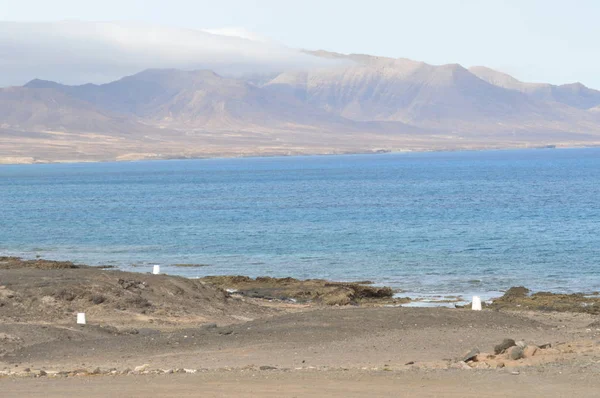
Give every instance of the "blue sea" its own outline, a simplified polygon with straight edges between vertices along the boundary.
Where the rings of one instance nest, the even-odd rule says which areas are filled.
[[[600,148],[457,152],[187,160],[119,163],[24,165],[0,166],[0,254],[32,258],[36,256],[96,265],[114,265],[130,270],[148,272],[153,264],[161,264],[163,272],[193,277],[222,274],[373,281],[399,289],[402,296],[442,299],[447,296],[477,294],[488,298],[512,286],[523,285],[537,291],[590,292],[600,290]],[[172,267],[179,263],[196,263],[209,265],[201,268]]]

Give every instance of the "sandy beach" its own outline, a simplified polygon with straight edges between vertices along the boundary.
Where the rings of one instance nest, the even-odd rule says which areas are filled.
[[[308,300],[265,297],[266,293],[285,282],[263,279],[264,289],[251,288],[255,297],[242,290],[230,293],[206,281],[72,265],[68,262],[30,261],[2,257],[0,264],[0,382],[3,397],[24,396],[63,396],[68,393],[94,397],[107,396],[342,396],[509,396],[593,397],[600,385],[596,376],[600,368],[600,325],[593,298],[584,306],[548,308],[551,295],[504,298],[499,306],[478,311],[446,308],[403,308],[388,297],[363,297],[369,289],[327,283],[327,289],[334,288],[336,297],[349,298],[345,306],[318,298],[324,285],[286,280],[292,292],[304,285]],[[76,325],[76,313],[86,312],[87,325]],[[545,310],[522,306],[540,299]],[[500,352],[497,346],[508,338],[513,342]],[[577,298],[558,296],[561,304]]]

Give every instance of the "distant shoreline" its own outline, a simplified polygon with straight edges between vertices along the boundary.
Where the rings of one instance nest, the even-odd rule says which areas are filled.
[[[263,154],[231,155],[185,156],[147,156],[136,158],[114,158],[95,160],[82,160],[76,159],[54,160],[37,160],[33,157],[0,156],[0,166],[9,165],[40,165],[63,164],[109,163],[124,163],[158,161],[193,160],[222,159],[237,159],[270,158],[313,157],[359,155],[405,154],[414,153],[441,153],[499,151],[525,150],[566,149],[585,149],[600,148],[600,144],[590,145],[574,145],[546,144],[548,145],[530,146],[520,146],[473,148],[461,148],[451,149],[447,148],[437,149],[421,149],[393,150],[383,149],[360,151],[356,151],[333,153],[325,153],[311,152],[287,154],[283,153]]]

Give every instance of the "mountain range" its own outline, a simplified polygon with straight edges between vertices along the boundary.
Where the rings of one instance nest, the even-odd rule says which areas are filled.
[[[229,156],[345,153],[384,151],[439,150],[600,145],[600,92],[579,84],[557,85],[522,82],[506,74],[484,67],[465,68],[457,64],[435,66],[411,60],[361,55],[346,55],[321,51],[305,51],[308,56],[342,61],[332,66],[287,70],[266,75],[228,76],[205,70],[151,69],[105,84],[63,85],[57,82],[35,79],[20,87],[0,88],[0,162],[86,161]]]

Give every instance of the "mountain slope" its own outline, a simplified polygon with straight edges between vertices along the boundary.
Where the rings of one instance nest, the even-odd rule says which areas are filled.
[[[589,88],[580,83],[567,84],[558,86],[545,83],[528,83],[522,82],[507,74],[482,66],[470,67],[469,71],[483,80],[496,86],[524,93],[533,97],[539,100],[556,102],[580,109],[589,109],[600,105],[600,91]]]
[[[115,115],[97,108],[91,104],[68,95],[55,89],[44,89],[21,87],[0,88],[0,127],[4,129],[44,131],[48,130],[102,133],[127,135],[137,132],[143,131],[146,127],[129,118]]]
[[[49,87],[93,104],[109,111],[126,113],[143,119],[150,123],[186,129],[206,128],[211,129],[245,129],[252,127],[314,126],[318,124],[325,128],[329,125],[352,126],[347,120],[308,106],[291,96],[269,92],[242,80],[222,77],[211,71],[149,70],[110,83],[101,85],[63,86],[56,83],[38,80],[31,81],[26,87]]]
[[[598,132],[597,118],[586,112],[561,104],[546,102],[517,91],[507,89],[488,83],[459,65],[455,64],[436,66],[404,59],[394,59],[361,55],[345,55],[320,52],[310,52],[314,55],[329,57],[342,57],[354,61],[353,65],[339,68],[319,69],[303,72],[286,72],[269,82],[266,87],[274,92],[286,92],[311,105],[335,114],[355,120],[399,121],[420,127],[472,133],[487,131],[512,131],[516,129],[578,131],[594,129]]]
[[[186,71],[171,69],[151,69],[102,85],[69,86],[49,81],[33,80],[24,87],[0,89],[0,162],[25,161],[144,159],[218,156],[316,154],[419,150],[473,149],[542,146],[600,145],[600,105],[593,106],[596,92],[578,85],[559,86],[528,84],[490,70],[475,69],[475,73],[455,64],[437,66],[405,59],[394,59],[364,55],[345,55],[319,51],[311,55],[339,60],[331,67],[281,73],[265,83],[265,77],[227,78],[208,70]]]

